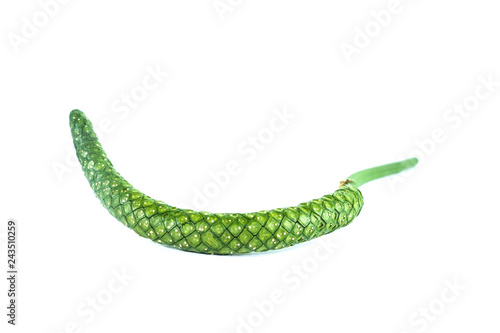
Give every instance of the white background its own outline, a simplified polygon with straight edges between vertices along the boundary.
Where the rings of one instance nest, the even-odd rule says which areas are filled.
[[[500,82],[499,8],[494,1],[401,1],[397,11],[382,28],[371,13],[392,8],[388,1],[221,1],[232,9],[219,14],[211,1],[72,1],[50,8],[52,15],[45,23],[41,1],[3,2],[0,6],[1,37],[0,100],[2,268],[6,270],[5,224],[10,217],[18,221],[19,268],[18,327],[6,325],[6,280],[1,278],[1,326],[11,332],[366,332],[493,332],[499,330],[500,295],[498,262],[500,226],[498,200],[499,85],[474,107],[475,92],[488,93],[479,78]],[[268,254],[232,257],[198,255],[165,248],[137,236],[112,218],[95,198],[75,159],[68,122],[69,112],[76,107],[85,112],[97,128],[104,121],[103,145],[118,171],[137,188],[172,205],[196,209],[194,194],[212,181],[208,173],[223,171],[229,161],[237,160],[241,170],[204,208],[211,211],[244,212],[293,205],[333,192],[343,178],[357,170],[417,155],[421,163],[411,174],[363,185],[365,205],[359,217],[349,226],[321,238],[323,244],[336,243],[330,254],[316,241]],[[266,129],[276,110],[285,108],[296,116],[252,159],[237,148]],[[139,90],[150,69],[169,73],[134,108],[124,109],[121,98]],[[464,117],[447,110],[466,101],[473,105]],[[348,44],[358,50],[348,58],[341,50]],[[270,305],[271,294],[282,293],[279,304]],[[367,27],[372,30],[367,42],[358,32]],[[125,272],[129,279],[118,283],[113,276]],[[34,22],[40,27],[30,32],[28,25]],[[96,297],[98,312],[89,304]]]

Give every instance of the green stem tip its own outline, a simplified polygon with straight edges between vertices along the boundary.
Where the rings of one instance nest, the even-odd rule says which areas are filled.
[[[375,167],[363,170],[355,173],[349,176],[346,181],[341,181],[341,186],[346,183],[350,183],[356,187],[359,187],[366,183],[377,179],[395,174],[411,168],[418,164],[418,158],[410,158],[405,160]]]

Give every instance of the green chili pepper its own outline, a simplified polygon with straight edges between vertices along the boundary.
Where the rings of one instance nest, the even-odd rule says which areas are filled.
[[[414,158],[365,170],[355,173],[342,182],[335,192],[314,200],[291,207],[251,213],[213,213],[177,208],[153,199],[132,187],[114,168],[98,140],[91,123],[81,111],[73,110],[70,114],[70,125],[77,156],[85,175],[96,195],[107,210],[118,220],[141,236],[163,245],[191,252],[226,255],[273,250],[295,245],[329,233],[350,223],[360,212],[363,205],[363,197],[358,187],[369,181],[400,172],[416,165],[418,161]]]

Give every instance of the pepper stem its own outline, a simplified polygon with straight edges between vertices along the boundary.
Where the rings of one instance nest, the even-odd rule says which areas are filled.
[[[410,168],[414,167],[418,162],[418,158],[410,158],[405,160],[375,167],[363,170],[355,173],[350,176],[345,180],[340,182],[341,186],[345,185],[350,183],[356,187],[359,187],[368,182],[391,175],[396,174]]]

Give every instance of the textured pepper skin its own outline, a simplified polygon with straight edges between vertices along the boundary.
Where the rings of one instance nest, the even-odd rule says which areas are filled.
[[[297,206],[250,213],[210,213],[177,208],[153,199],[134,188],[115,170],[98,140],[91,123],[81,110],[73,110],[70,114],[70,125],[77,156],[86,177],[95,194],[107,210],[118,220],[141,236],[163,245],[187,251],[209,254],[226,255],[268,251],[295,245],[332,232],[349,224],[361,211],[363,204],[362,194],[357,188],[346,182],[335,192]]]

